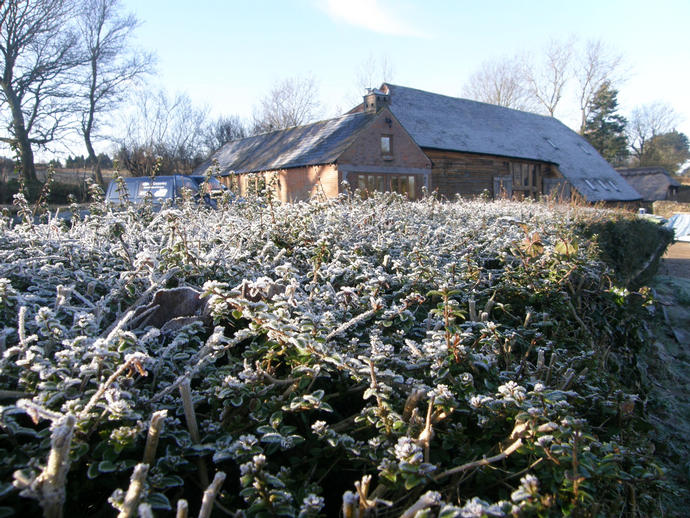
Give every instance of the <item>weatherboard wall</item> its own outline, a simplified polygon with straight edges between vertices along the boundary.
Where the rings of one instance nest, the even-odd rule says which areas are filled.
[[[472,197],[487,192],[496,198],[508,194],[515,197],[537,197],[544,193],[544,179],[557,179],[562,176],[549,163],[487,155],[430,149],[424,149],[432,163],[431,190],[446,198],[453,198],[456,194]],[[508,193],[497,191],[496,185],[509,185]],[[496,182],[507,178],[509,182]]]

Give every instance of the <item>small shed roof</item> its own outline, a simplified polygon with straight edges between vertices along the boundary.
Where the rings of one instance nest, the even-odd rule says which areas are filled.
[[[451,97],[387,83],[380,88],[390,95],[388,107],[420,147],[536,160],[556,164],[563,175],[587,201],[628,201],[637,200],[641,197],[585,139],[554,118],[464,99]]]
[[[369,123],[377,115],[370,113],[356,113],[310,124],[267,133],[229,142],[216,152],[206,161],[196,168],[194,174],[202,174],[217,160],[219,168],[219,174],[256,172],[332,163],[346,150],[356,137],[357,133]]]
[[[663,167],[643,167],[641,168],[632,168],[618,169],[619,174],[640,193],[645,201],[667,200],[670,187],[678,188],[681,184],[669,175],[669,174]]]

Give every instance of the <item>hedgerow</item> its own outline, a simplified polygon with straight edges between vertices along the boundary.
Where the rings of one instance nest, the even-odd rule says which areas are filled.
[[[654,514],[664,482],[646,431],[636,356],[647,339],[641,318],[651,300],[645,290],[633,292],[619,286],[596,245],[583,236],[581,221],[610,214],[599,210],[502,201],[413,202],[390,194],[276,206],[257,199],[221,203],[216,212],[189,203],[155,212],[149,207],[116,211],[94,202],[90,215],[35,223],[24,207],[25,223],[3,219],[0,241],[0,394],[3,403],[0,433],[0,514],[60,516],[63,511],[94,516],[167,514],[188,504],[206,517],[214,504],[218,516],[241,510],[247,516],[480,516],[601,516]]]

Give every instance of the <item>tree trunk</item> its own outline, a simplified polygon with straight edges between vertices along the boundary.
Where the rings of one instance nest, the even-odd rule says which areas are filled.
[[[90,136],[88,133],[84,133],[84,139],[90,161],[91,159],[93,173],[97,182],[101,187],[105,187],[105,183],[103,178],[102,173],[100,162],[96,154],[91,142]]]
[[[21,104],[15,93],[11,88],[7,88],[2,84],[4,94],[12,112],[12,125],[14,133],[14,141],[19,152],[19,156],[21,163],[21,174],[27,187],[30,192],[38,185],[38,180],[36,176],[33,153],[30,140],[24,122],[24,116],[21,110]]]
[[[39,183],[36,175],[33,151],[28,136],[24,130],[22,135],[19,131],[15,131],[15,136],[19,152],[21,163],[21,174],[24,180],[26,186],[30,192],[35,191],[37,186]]]

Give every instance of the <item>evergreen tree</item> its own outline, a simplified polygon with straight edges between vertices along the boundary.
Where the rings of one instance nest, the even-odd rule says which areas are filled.
[[[649,140],[646,146],[644,154],[639,158],[639,166],[659,166],[664,168],[671,173],[677,173],[679,168],[690,158],[690,142],[687,136],[683,133],[674,130],[669,132],[656,135]]]
[[[584,136],[597,151],[608,161],[614,165],[620,165],[629,155],[625,130],[627,122],[623,116],[617,113],[618,107],[617,95],[618,91],[611,87],[610,82],[606,81],[597,91],[590,103],[590,114],[586,122],[584,130]]]

